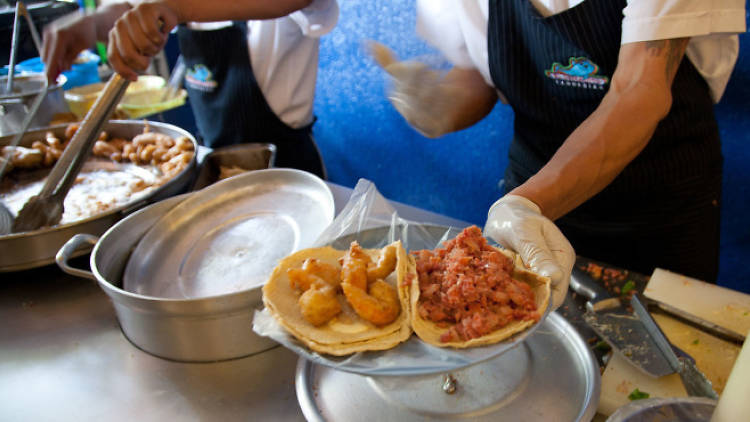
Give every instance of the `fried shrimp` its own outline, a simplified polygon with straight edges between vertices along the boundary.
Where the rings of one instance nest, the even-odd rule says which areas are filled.
[[[377,325],[385,325],[395,320],[400,312],[399,298],[394,287],[381,279],[376,280],[368,285],[368,264],[372,264],[370,258],[362,249],[356,241],[351,243],[350,248],[344,256],[341,273],[343,292],[347,300],[354,310],[360,317]],[[385,250],[378,264],[388,260],[389,251]],[[375,267],[383,271],[383,267],[379,265]],[[392,254],[395,260],[395,247]],[[392,271],[392,268],[386,275]]]
[[[390,245],[383,250],[377,263],[368,263],[367,274],[368,281],[372,282],[379,279],[385,279],[390,273],[394,271],[397,262],[396,249],[395,245]]]
[[[364,252],[359,244],[355,241],[350,244],[350,248],[344,256],[341,273],[342,285],[345,283],[352,285],[360,289],[366,290],[368,282],[367,273],[367,265],[370,261],[369,256]]]
[[[341,270],[338,266],[329,264],[313,258],[308,258],[303,264],[302,269],[317,276],[332,286],[338,288],[341,283]]]
[[[290,286],[294,289],[298,289],[305,291],[310,288],[311,284],[317,281],[326,283],[337,289],[341,283],[341,270],[337,266],[325,263],[313,258],[309,258],[304,261],[301,269],[288,269],[287,272],[290,282]]]
[[[304,318],[313,325],[318,326],[325,324],[341,312],[341,306],[336,297],[336,291],[332,286],[322,281],[316,281],[300,297],[298,300],[299,307]]]
[[[347,300],[358,315],[362,318],[378,326],[386,325],[394,321],[400,313],[400,305],[398,295],[395,288],[388,283],[382,280],[378,280],[370,284],[368,291],[346,282],[342,282],[342,289]]]
[[[293,268],[287,270],[287,274],[289,279],[291,288],[300,290],[303,292],[307,291],[315,283],[326,283],[323,279],[300,268]]]

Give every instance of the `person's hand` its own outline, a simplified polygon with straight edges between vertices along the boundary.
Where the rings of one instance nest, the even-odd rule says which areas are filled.
[[[150,62],[150,58],[160,51],[166,44],[169,33],[179,22],[177,12],[163,2],[159,1],[140,3],[121,16],[115,23],[109,34],[108,59],[113,69],[126,79],[133,81],[137,80],[138,73],[146,70]]]
[[[69,70],[80,52],[94,45],[97,39],[96,28],[93,15],[75,12],[55,20],[46,26],[44,30],[41,57],[45,67],[45,73],[49,82],[53,84],[61,72]]]
[[[445,92],[451,88],[443,83],[443,77],[441,73],[430,68],[426,64],[415,61],[399,61],[388,47],[376,42],[370,42],[369,49],[376,61],[392,78],[392,85],[388,93],[388,98],[393,105],[412,127],[426,137],[433,138],[440,136],[451,130],[445,118],[446,112],[451,105],[446,99]]]
[[[550,278],[552,285],[552,310],[558,308],[565,299],[576,255],[570,243],[553,222],[542,215],[538,206],[531,201],[519,195],[505,195],[490,208],[487,221],[484,229],[485,235],[493,239],[505,247],[517,252],[523,261],[532,271]]]

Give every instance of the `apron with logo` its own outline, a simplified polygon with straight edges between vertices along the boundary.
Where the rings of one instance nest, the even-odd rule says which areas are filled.
[[[648,274],[657,266],[708,281],[715,281],[718,269],[719,211],[722,161],[718,130],[708,85],[686,57],[680,65],[672,87],[673,105],[667,117],[661,121],[648,145],[607,188],[556,222],[575,248],[577,254]],[[505,187],[509,191],[521,184],[538,171],[552,156],[564,141],[597,107],[609,88],[618,58],[625,0],[586,0],[575,7],[549,17],[542,17],[528,0],[489,0],[488,44],[490,73],[494,84],[505,96],[515,112],[514,137],[509,149],[509,164],[505,176]]]
[[[230,26],[215,30],[192,30],[183,25],[178,26],[179,47],[187,68],[184,82],[203,144],[213,148],[241,143],[259,142],[276,144],[277,149],[275,166],[302,169],[325,178],[324,167],[318,150],[311,136],[312,124],[299,129],[293,129],[280,120],[268,105],[253,73],[247,45],[247,28],[245,22],[235,22]]]

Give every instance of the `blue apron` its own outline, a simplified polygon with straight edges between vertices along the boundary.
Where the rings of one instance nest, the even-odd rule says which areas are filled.
[[[607,188],[556,222],[580,255],[650,274],[656,266],[708,281],[715,281],[718,270],[719,214],[722,162],[718,129],[708,86],[687,57],[681,63],[672,86],[673,104],[668,116],[660,123],[648,145]],[[540,170],[567,138],[597,107],[609,88],[618,58],[625,0],[586,0],[575,7],[549,17],[542,17],[528,0],[489,0],[488,44],[490,73],[494,84],[504,94],[515,113],[514,136],[509,149],[509,164],[505,176],[505,186],[509,192]]]
[[[277,148],[275,166],[302,169],[324,178],[325,173],[321,157],[311,135],[312,124],[299,129],[290,128],[276,116],[267,103],[253,73],[246,40],[247,28],[245,22],[235,22],[231,25],[217,30],[191,30],[182,24],[178,28],[178,41],[187,69],[185,85],[203,144],[213,148],[235,144],[253,142],[274,143]]]

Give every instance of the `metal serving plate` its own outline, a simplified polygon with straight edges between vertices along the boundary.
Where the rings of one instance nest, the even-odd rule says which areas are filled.
[[[119,207],[115,207],[91,217],[66,224],[20,233],[14,233],[0,237],[0,272],[16,271],[43,266],[54,262],[56,253],[72,236],[78,233],[101,235],[116,222],[131,212],[144,206],[183,192],[187,189],[193,177],[196,166],[195,156],[186,168],[169,181],[143,196]],[[144,121],[111,120],[104,125],[104,129],[112,136],[129,139],[143,132]],[[47,132],[53,132],[57,137],[62,137],[68,125],[63,124],[29,131],[24,135],[19,145],[30,147],[33,141],[44,139]],[[192,135],[186,131],[173,125],[151,121],[147,122],[151,131],[166,134],[172,137],[188,137],[197,151],[197,143]],[[0,146],[8,145],[13,135],[0,137]],[[80,249],[76,255],[81,255],[89,251]]]
[[[148,231],[133,252],[124,273],[123,286],[126,291],[154,297],[179,299],[212,297],[260,287],[280,259],[299,249],[311,246],[320,233],[332,222],[334,214],[334,203],[331,191],[321,179],[307,172],[291,169],[266,169],[244,173],[216,183],[195,193],[166,214]]]
[[[253,329],[261,335],[268,335],[278,342],[311,362],[339,370],[363,375],[386,376],[410,376],[442,373],[477,364],[497,357],[516,348],[538,330],[549,313],[549,307],[542,316],[540,322],[519,333],[501,342],[489,345],[463,349],[443,348],[430,345],[413,335],[406,341],[389,350],[357,353],[341,357],[316,353],[283,329],[267,310],[256,313]],[[402,220],[401,224],[365,230],[338,238],[331,244],[334,248],[344,250],[348,248],[351,241],[356,240],[365,248],[380,248],[399,239],[408,251],[437,248],[444,241],[455,237],[462,229],[433,225],[424,225]]]
[[[557,313],[551,313],[538,330],[517,347],[502,355],[478,365],[448,373],[424,376],[384,377],[368,377],[336,370],[316,364],[302,358],[298,362],[296,377],[296,390],[299,403],[305,417],[309,422],[368,420],[399,421],[463,420],[482,421],[589,421],[595,414],[600,392],[600,376],[598,367],[587,345],[573,327]],[[448,375],[453,381],[453,392],[445,385]]]

